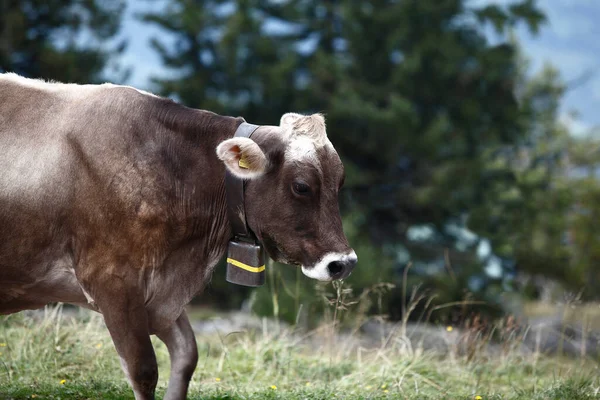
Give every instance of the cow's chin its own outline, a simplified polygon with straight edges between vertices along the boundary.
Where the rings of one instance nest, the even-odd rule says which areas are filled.
[[[301,263],[286,255],[284,250],[268,235],[264,235],[262,239],[263,244],[266,252],[271,259],[276,262],[284,264],[297,266],[301,266]]]

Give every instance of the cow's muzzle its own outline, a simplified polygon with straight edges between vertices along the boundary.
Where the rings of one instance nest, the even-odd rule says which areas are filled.
[[[354,251],[347,253],[328,253],[317,263],[313,267],[302,266],[302,272],[308,277],[324,281],[329,281],[347,278],[351,273],[357,262],[357,257]]]

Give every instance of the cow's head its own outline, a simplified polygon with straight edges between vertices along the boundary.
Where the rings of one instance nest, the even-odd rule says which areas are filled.
[[[344,169],[339,157],[326,135],[324,117],[319,114],[308,116],[289,113],[282,116],[279,127],[262,126],[253,134],[252,139],[239,137],[226,140],[218,146],[217,153],[228,169],[237,177],[248,180],[246,187],[245,206],[248,225],[263,243],[268,254],[276,261],[301,266],[303,273],[309,277],[321,280],[343,279],[349,275],[357,262],[357,256],[350,247],[343,232],[338,203],[338,193],[344,181]]]

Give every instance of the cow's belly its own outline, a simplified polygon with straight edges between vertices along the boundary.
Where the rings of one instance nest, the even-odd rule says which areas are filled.
[[[30,271],[23,271],[18,277],[10,276],[0,280],[0,314],[8,314],[28,309],[37,309],[54,302],[61,302],[82,305],[87,304],[87,299],[75,276],[70,258],[62,257]]]

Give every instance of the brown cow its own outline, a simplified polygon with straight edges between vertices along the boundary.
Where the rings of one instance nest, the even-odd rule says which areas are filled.
[[[183,307],[205,287],[232,234],[226,210],[224,179],[226,168],[238,178],[246,179],[246,216],[248,225],[274,260],[300,266],[305,275],[324,281],[348,277],[357,260],[343,233],[338,206],[338,192],[343,182],[343,165],[327,137],[322,115],[284,114],[278,126],[260,126],[251,138],[232,137],[243,120],[185,107],[168,100],[129,87],[110,85],[71,85],[26,79],[10,73],[0,75],[0,315],[38,308],[52,302],[66,302],[90,308],[102,313],[137,399],[153,399],[157,378],[157,365],[149,335],[155,334],[167,345],[171,360],[171,374],[166,399],[184,399],[198,358],[195,338]],[[243,157],[246,169],[238,166]]]

